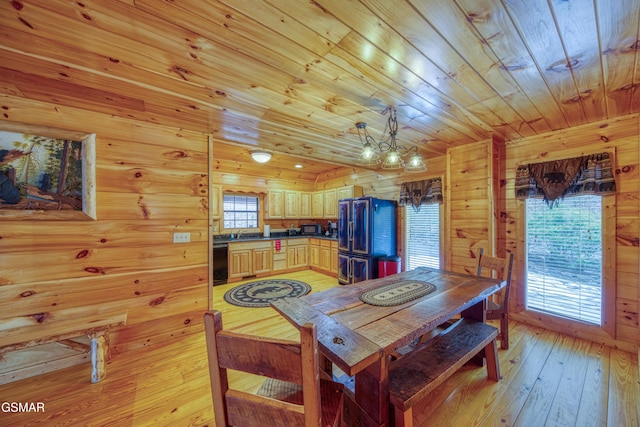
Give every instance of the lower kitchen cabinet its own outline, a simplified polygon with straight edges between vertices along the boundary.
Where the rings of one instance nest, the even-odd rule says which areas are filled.
[[[228,279],[232,280],[254,275],[270,273],[272,270],[272,253],[270,240],[263,242],[252,242],[230,243],[228,249]]]
[[[336,242],[329,240],[323,239],[309,238],[309,252],[310,250],[309,263],[310,267],[326,273],[335,274],[337,271],[338,254],[337,241]]]
[[[288,269],[287,268],[287,240],[274,240],[272,243],[272,252],[273,258],[272,269],[274,272]]]
[[[309,238],[303,238],[301,239],[290,239],[287,243],[287,267],[290,268],[307,267],[309,264],[309,259],[308,255],[309,251]]]

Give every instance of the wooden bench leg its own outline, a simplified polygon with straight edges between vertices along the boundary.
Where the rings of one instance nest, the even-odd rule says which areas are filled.
[[[499,381],[500,377],[499,363],[497,347],[495,338],[491,343],[487,344],[484,349],[484,353],[486,358],[486,363],[488,378],[495,381]]]
[[[413,427],[413,413],[412,408],[408,408],[407,410],[403,412],[398,408],[394,408],[395,427]]]
[[[98,334],[93,334],[90,336],[91,340],[91,361],[92,367],[91,382],[95,383],[99,382],[106,377],[106,363],[108,359],[108,341],[106,336],[102,332]]]
[[[505,314],[501,317],[500,322],[500,338],[501,348],[505,350],[509,348],[509,339],[508,314]]]

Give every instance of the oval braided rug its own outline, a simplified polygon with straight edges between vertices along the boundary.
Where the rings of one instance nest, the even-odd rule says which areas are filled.
[[[311,287],[304,282],[287,279],[266,279],[247,283],[233,288],[227,291],[224,296],[224,300],[229,303],[234,305],[246,307],[268,307],[272,301],[288,297],[299,297],[305,295],[311,291]]]
[[[399,281],[371,290],[364,292],[359,298],[367,304],[379,306],[393,306],[403,304],[426,295],[436,290],[436,286],[428,282],[415,280],[399,280]]]

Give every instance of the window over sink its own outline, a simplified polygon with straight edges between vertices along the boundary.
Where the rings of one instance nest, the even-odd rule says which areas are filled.
[[[235,229],[258,228],[259,222],[260,197],[256,195],[249,195],[225,194],[223,198],[223,227],[226,229]]]

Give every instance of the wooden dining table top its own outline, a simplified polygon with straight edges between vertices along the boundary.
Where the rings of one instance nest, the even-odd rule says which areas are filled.
[[[482,302],[505,285],[504,280],[481,277],[424,267],[384,277],[337,287],[297,298],[288,298],[272,302],[272,306],[293,324],[299,326],[307,322],[316,323],[320,350],[348,375],[354,375],[381,358],[408,344],[413,340],[432,330],[455,315],[478,306],[482,307]],[[360,297],[364,292],[394,284],[408,281],[420,281],[434,285],[436,289],[431,293],[402,304],[389,306],[378,306],[363,302]],[[483,321],[484,310],[477,311],[470,316]]]

